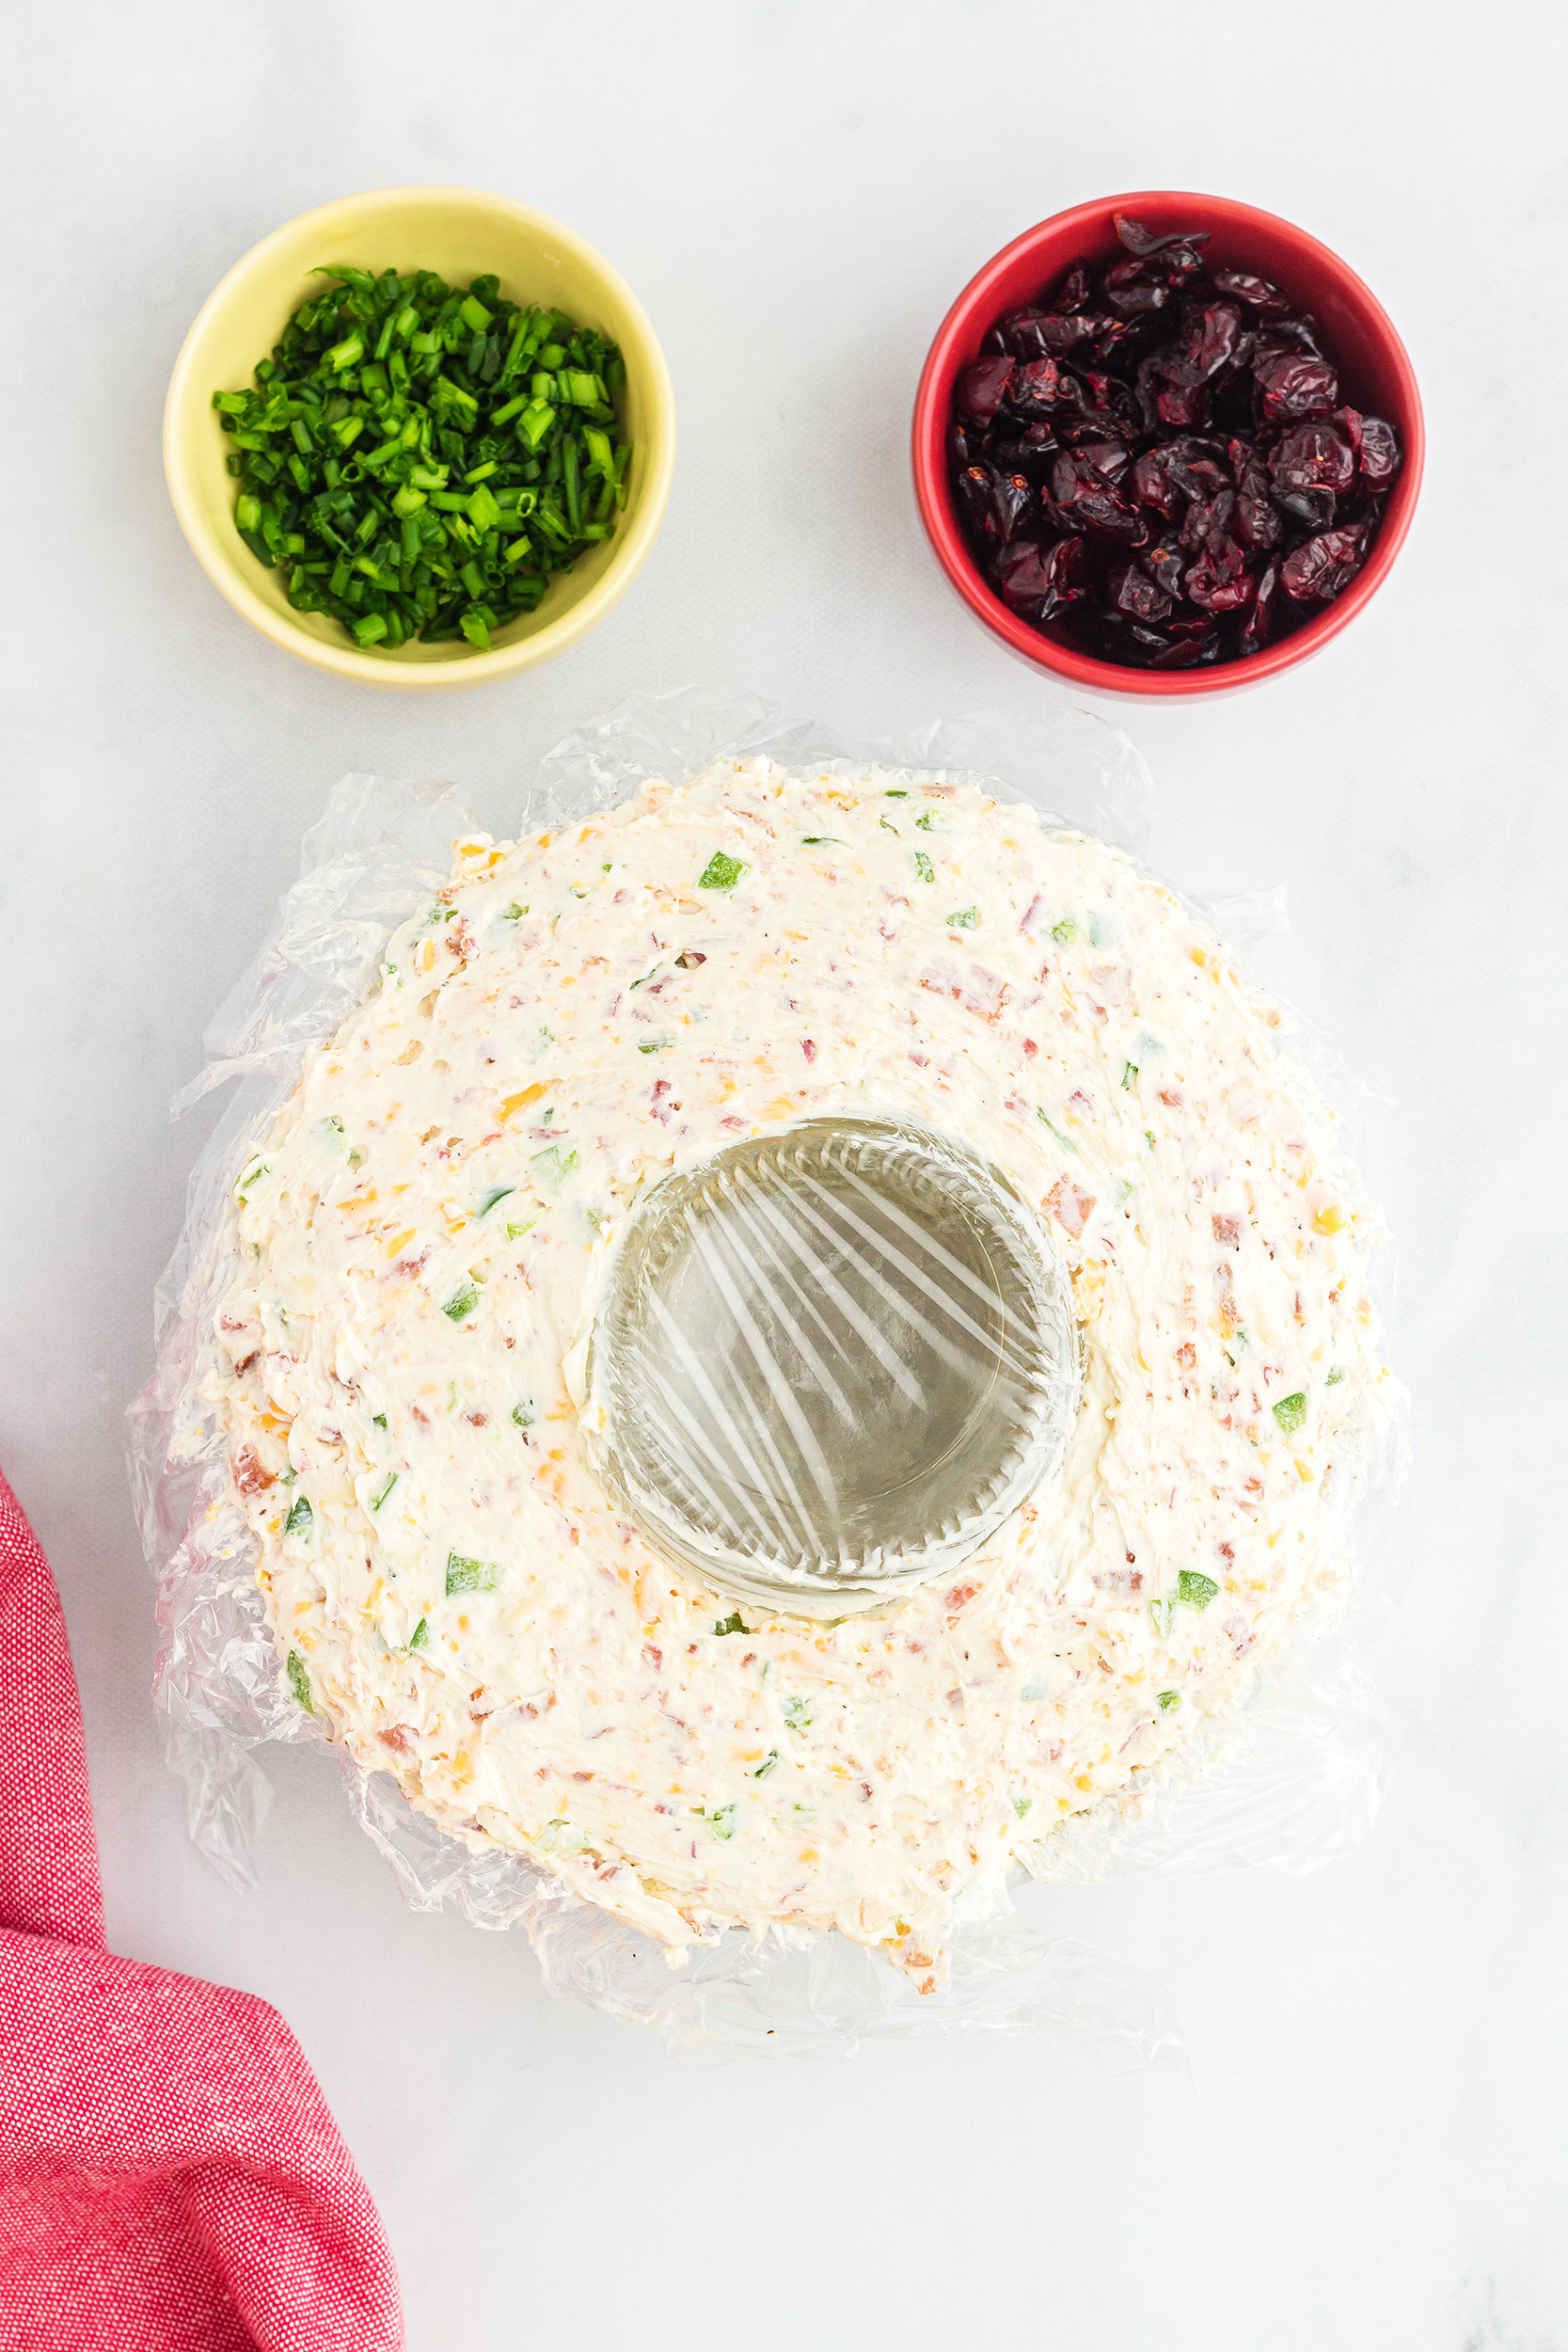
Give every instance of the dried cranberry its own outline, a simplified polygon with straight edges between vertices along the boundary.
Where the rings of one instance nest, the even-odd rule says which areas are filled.
[[[1289,297],[1268,280],[1249,272],[1216,267],[1212,273],[1216,289],[1223,294],[1241,300],[1265,316],[1282,315],[1290,310]]]
[[[1334,519],[1338,499],[1354,481],[1357,461],[1349,441],[1330,423],[1311,423],[1295,426],[1281,438],[1269,457],[1269,472],[1277,504],[1303,520],[1312,531],[1323,532]]]
[[[1222,301],[1206,307],[1196,331],[1193,351],[1194,361],[1204,377],[1212,377],[1233,359],[1242,338],[1242,316],[1236,304]]]
[[[1114,223],[1118,239],[1127,250],[1141,259],[1180,249],[1193,251],[1210,243],[1210,231],[1172,232],[1162,237],[1151,231],[1143,224],[1129,216],[1118,214],[1114,215]]]
[[[1230,524],[1236,502],[1236,494],[1227,487],[1218,491],[1212,501],[1196,500],[1189,507],[1178,533],[1180,545],[1191,552],[1197,552],[1209,546],[1223,543]]]
[[[1184,576],[1190,557],[1174,534],[1167,534],[1139,553],[1138,560],[1155,581],[1173,599],[1182,596]]]
[[[1360,478],[1363,485],[1371,490],[1384,490],[1392,481],[1400,466],[1400,452],[1393,427],[1381,418],[1369,415],[1362,418],[1359,454]]]
[[[1287,594],[1299,601],[1327,601],[1337,596],[1360,568],[1366,549],[1363,525],[1354,524],[1316,535],[1288,555],[1280,568],[1281,582]]]
[[[1198,666],[1217,660],[1220,649],[1219,632],[1212,626],[1203,632],[1178,637],[1157,655],[1149,666],[1164,669]]]
[[[1090,280],[1087,262],[1081,260],[1071,265],[1054,294],[1052,307],[1058,311],[1069,312],[1082,310],[1089,299]]]
[[[985,424],[990,423],[1008,393],[1016,371],[1013,359],[1004,357],[990,357],[979,358],[964,370],[958,380],[957,391],[957,404],[960,415]]]
[[[1243,550],[1221,534],[1210,534],[1203,552],[1186,573],[1184,585],[1187,597],[1203,612],[1222,613],[1240,610],[1252,596],[1253,582]]]
[[[1069,535],[1043,548],[1033,542],[1016,542],[998,562],[993,572],[1001,595],[1010,607],[1042,622],[1082,599],[1086,593],[1087,556],[1084,540]]]
[[[1134,545],[1147,538],[1147,527],[1134,509],[1122,501],[1113,484],[1083,452],[1064,452],[1053,463],[1051,485],[1052,499],[1057,510],[1074,526]]]
[[[1152,277],[1145,263],[1136,260],[1115,265],[1106,277],[1102,296],[1108,310],[1122,320],[1143,319],[1164,310],[1172,300],[1172,289],[1164,278]]]
[[[1335,370],[1324,361],[1304,354],[1281,352],[1265,357],[1255,364],[1254,374],[1259,417],[1268,423],[1328,417],[1338,401],[1338,379]]]
[[[1173,595],[1150,577],[1139,560],[1128,558],[1113,565],[1107,576],[1107,586],[1110,601],[1117,610],[1133,619],[1146,623],[1163,621],[1172,610]]]
[[[1285,526],[1269,495],[1269,480],[1263,465],[1253,455],[1239,473],[1235,513],[1231,527],[1238,543],[1250,549],[1262,550],[1277,545]]]
[[[1030,309],[1013,314],[1002,323],[1007,350],[1019,358],[1058,357],[1092,342],[1114,323],[1108,319],[1080,312],[1065,313]]]
[[[1179,493],[1166,465],[1164,450],[1158,447],[1141,453],[1134,461],[1132,469],[1131,493],[1139,503],[1151,508],[1169,519],[1175,516],[1180,504]]]
[[[1070,404],[1070,393],[1055,359],[1046,356],[1017,366],[1008,396],[1009,404],[1022,415],[1033,419],[1043,418]]]
[[[1271,559],[1258,576],[1252,603],[1241,626],[1236,647],[1238,656],[1243,657],[1261,648],[1273,636],[1279,586],[1279,564]]]
[[[1023,474],[1005,474],[996,466],[983,462],[966,469],[958,478],[958,487],[973,525],[988,541],[1000,544],[1011,540],[1035,501],[1035,490]]]

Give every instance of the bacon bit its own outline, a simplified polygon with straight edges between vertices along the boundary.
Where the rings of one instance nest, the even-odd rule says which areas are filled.
[[[978,1581],[965,1581],[955,1585],[944,1597],[943,1609],[951,1613],[959,1611],[982,1589]]]
[[[1097,1589],[1131,1595],[1140,1591],[1145,1581],[1143,1572],[1135,1569],[1118,1568],[1093,1572],[1092,1580]]]
[[[961,1705],[961,1689],[956,1685],[946,1695],[947,1704],[954,1706]]]
[[[1081,1117],[1093,1118],[1094,1106],[1090,1099],[1081,1090],[1075,1090],[1069,1098],[1069,1106],[1077,1109]]]
[[[466,961],[468,957],[478,952],[478,946],[467,927],[467,916],[463,915],[445,934],[445,945],[449,952]]]
[[[1240,1317],[1234,1295],[1231,1269],[1227,1263],[1222,1263],[1215,1272],[1215,1287],[1219,1301],[1219,1319],[1222,1337],[1230,1338],[1239,1327]]]
[[[1195,1345],[1190,1342],[1185,1342],[1176,1352],[1176,1362],[1183,1368],[1190,1371],[1196,1369],[1196,1357]]]
[[[1237,1615],[1226,1621],[1223,1629],[1231,1639],[1234,1654],[1238,1659],[1244,1656],[1257,1643],[1258,1635],[1243,1617]]]
[[[746,1122],[738,1117],[731,1115],[723,1118],[719,1123],[724,1127],[738,1131],[744,1131]]]
[[[964,1009],[989,1024],[995,1024],[1011,992],[1006,982],[985,966],[972,961],[967,979],[947,958],[933,958],[920,977],[919,985],[932,993],[949,997]]]
[[[411,1408],[413,1418],[421,1425],[426,1427],[430,1426],[430,1416],[416,1403]]]
[[[1037,1042],[1031,1038],[1024,1038],[1022,1041],[1022,1049],[1025,1056],[1031,1057],[1035,1057],[1037,1053],[1038,1049]]]
[[[520,1092],[503,1099],[500,1108],[499,1116],[503,1123],[509,1120],[518,1111],[525,1108],[541,1098],[546,1090],[546,1082],[538,1082]]]
[[[1300,1291],[1294,1293],[1294,1319],[1303,1324],[1307,1318]]]
[[[413,1742],[409,1726],[399,1725],[380,1732],[377,1736],[381,1743],[395,1753],[402,1755],[413,1753]]]
[[[1160,1102],[1168,1107],[1182,1107],[1183,1097],[1180,1089],[1161,1089],[1159,1096]]]
[[[1065,1231],[1074,1237],[1081,1235],[1089,1216],[1096,1206],[1096,1198],[1085,1192],[1069,1178],[1064,1175],[1046,1196],[1046,1203]]]
[[[393,1267],[394,1273],[411,1279],[421,1271],[430,1254],[428,1246],[416,1256],[401,1258]]]
[[[487,1425],[490,1416],[482,1409],[475,1408],[466,1411],[464,1418],[474,1426],[481,1427]]]
[[[654,1085],[651,1095],[651,1114],[662,1123],[668,1123],[671,1114],[681,1107],[679,1104],[664,1099],[673,1095],[673,1088],[669,1081],[660,1078]]]
[[[235,1361],[233,1365],[233,1372],[236,1376],[242,1375],[250,1369],[258,1360],[261,1351],[258,1346],[243,1359]]]
[[[250,1327],[247,1321],[231,1317],[225,1312],[219,1319],[219,1328],[227,1332],[243,1332]]]
[[[1041,894],[1037,894],[1024,912],[1020,921],[1019,928],[1020,931],[1026,931],[1039,909],[1042,902]]]
[[[1226,1541],[1221,1541],[1217,1547],[1219,1555],[1227,1564],[1227,1567],[1233,1567],[1235,1555],[1233,1546]]]
[[[591,1771],[578,1770],[573,1772],[571,1776],[574,1781],[585,1783],[590,1782],[594,1779],[594,1775]]]
[[[675,960],[677,966],[684,969],[693,969],[702,965],[707,960],[705,952],[689,949],[682,952]]]
[[[1239,1247],[1240,1232],[1240,1221],[1238,1217],[1215,1214],[1212,1219],[1213,1237],[1216,1243],[1222,1247],[1234,1248]]]
[[[815,1060],[816,1049],[813,1040],[807,1038],[800,1041],[802,1053],[808,1063]]]
[[[261,1493],[275,1483],[275,1475],[264,1469],[253,1448],[242,1445],[231,1456],[231,1469],[235,1486],[242,1494],[251,1495]]]

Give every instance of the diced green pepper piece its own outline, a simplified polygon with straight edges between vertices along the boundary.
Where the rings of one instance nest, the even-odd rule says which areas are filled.
[[[503,1580],[505,1567],[500,1564],[462,1555],[453,1550],[449,1553],[446,1575],[445,1590],[449,1597],[468,1593],[496,1591]]]
[[[1288,1436],[1297,1433],[1304,1425],[1307,1417],[1307,1399],[1305,1391],[1298,1391],[1275,1402],[1273,1407],[1274,1416],[1282,1433]]]
[[[747,863],[719,850],[712,856],[698,880],[698,888],[716,890],[729,890],[735,887],[747,868]]]

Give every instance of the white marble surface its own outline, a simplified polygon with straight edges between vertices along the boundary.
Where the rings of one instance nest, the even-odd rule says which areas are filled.
[[[0,1452],[61,1581],[85,1701],[112,1942],[117,1948],[264,1993],[295,2026],[384,2212],[406,2289],[410,2344],[927,2352],[1013,2344],[1108,2352],[1544,2352],[1568,2344],[1564,2047],[1563,1251],[1563,286],[1562,17],[1544,0],[1277,9],[1021,0],[484,6],[455,13],[368,0],[89,1],[6,16],[6,628],[4,1319]],[[153,1629],[120,1466],[120,1410],[150,1365],[150,1299],[211,1105],[171,1130],[164,1106],[198,1062],[200,1029],[256,941],[332,780],[348,767],[454,777],[499,832],[540,750],[633,685],[753,686],[859,731],[1055,691],[990,646],[948,596],[919,535],[905,468],[907,414],[925,345],[958,286],[1021,226],[1089,195],[1159,183],[1217,188],[1296,217],[1353,260],[1393,310],[1423,382],[1433,450],[1414,537],[1375,606],[1316,664],[1246,697],[1130,714],[1161,788],[1157,860],[1188,886],[1289,883],[1294,928],[1257,960],[1394,1104],[1371,1120],[1370,1174],[1403,1245],[1396,1353],[1417,1398],[1417,1584],[1377,1655],[1402,1762],[1372,1839],[1327,1872],[1142,1883],[1054,1898],[1064,1928],[1166,1975],[1189,2031],[1196,2089],[1105,2075],[1041,2042],[874,2048],[854,2062],[683,2069],[631,2029],[546,1996],[525,1944],[405,1910],[319,1757],[283,1753],[258,1896],[231,1898],[191,1851],[146,1703]],[[188,319],[228,263],[275,224],[341,191],[426,178],[503,188],[567,218],[612,258],[645,299],[674,371],[682,442],[667,528],[639,585],[591,641],[538,675],[417,704],[335,684],[281,657],[222,606],[181,541],[159,475],[161,393]]]

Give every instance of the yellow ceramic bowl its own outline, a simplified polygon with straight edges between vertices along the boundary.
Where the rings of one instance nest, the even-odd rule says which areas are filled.
[[[586,244],[551,218],[503,197],[460,188],[406,186],[347,198],[303,215],[267,237],[232,266],[198,312],[177,358],[165,407],[165,473],[181,527],[209,577],[242,616],[285,650],[338,675],[394,689],[433,691],[508,675],[546,661],[584,637],[625,593],[646,558],[665,511],[673,462],[675,416],[668,368],[645,314],[621,278]],[[229,445],[211,403],[214,390],[247,388],[295,308],[325,282],[311,271],[338,261],[372,268],[433,269],[455,285],[492,273],[512,300],[553,306],[616,341],[626,363],[624,418],[632,445],[626,508],[617,532],[553,581],[538,608],[498,632],[489,651],[475,651],[464,642],[360,649],[328,615],[295,613],[285,598],[280,573],[263,568],[241,541],[232,516],[237,485],[225,468]]]

